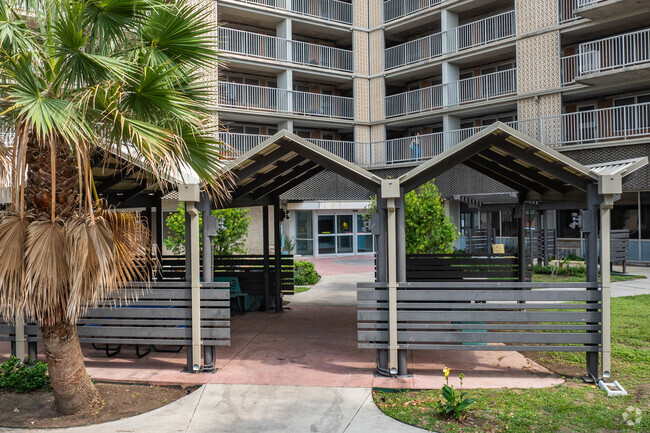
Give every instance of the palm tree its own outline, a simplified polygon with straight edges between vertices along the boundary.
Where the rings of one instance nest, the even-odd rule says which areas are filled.
[[[11,146],[1,147],[0,166],[12,184],[12,202],[0,218],[0,311],[9,320],[18,311],[40,324],[57,409],[66,415],[98,405],[100,397],[85,369],[75,324],[78,317],[109,293],[122,289],[139,276],[143,265],[149,265],[150,254],[146,249],[148,231],[137,215],[113,212],[103,207],[93,192],[91,157],[118,152],[146,167],[160,183],[191,168],[217,196],[224,190],[218,178],[223,158],[211,117],[212,85],[205,80],[206,72],[215,67],[214,30],[209,9],[198,7],[197,2],[153,0],[54,0],[22,2],[0,0],[0,130],[16,134]]]

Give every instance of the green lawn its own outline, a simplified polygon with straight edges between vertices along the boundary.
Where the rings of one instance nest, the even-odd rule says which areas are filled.
[[[470,396],[478,401],[471,406],[470,415],[461,423],[437,419],[433,408],[441,397],[439,391],[374,391],[375,403],[387,414],[404,422],[440,432],[577,432],[650,431],[650,341],[650,295],[612,299],[613,378],[619,381],[630,394],[625,397],[606,397],[602,391],[584,383],[576,376],[584,373],[584,354],[579,353],[541,352],[530,355],[534,360],[567,377],[565,384],[550,389],[484,389],[470,390]],[[624,425],[622,415],[629,406],[643,410],[641,423],[632,427]],[[452,375],[461,373],[455,370]]]
[[[548,274],[542,274],[534,273],[532,277],[532,282],[582,282],[586,280],[586,276],[580,276],[558,275],[552,276]],[[627,281],[639,279],[645,279],[646,277],[642,275],[633,275],[611,274],[611,282]]]
[[[296,294],[308,291],[311,287],[312,286],[295,286],[294,289],[294,293]]]

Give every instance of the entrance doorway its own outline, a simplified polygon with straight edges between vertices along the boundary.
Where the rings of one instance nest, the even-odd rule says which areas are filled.
[[[315,241],[316,247],[314,252],[314,256],[340,255],[349,255],[369,253],[374,252],[372,235],[368,224],[362,213],[353,212],[351,213],[344,213],[328,214],[314,213],[315,237]]]

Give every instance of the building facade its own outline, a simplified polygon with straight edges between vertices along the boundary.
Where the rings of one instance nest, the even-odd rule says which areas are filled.
[[[585,164],[650,155],[650,4],[642,0],[356,0],[217,0],[215,5],[219,23],[218,42],[223,65],[218,72],[218,111],[223,130],[221,137],[236,153],[243,153],[281,129],[287,129],[348,160],[389,176],[399,175],[405,168],[438,154],[499,120]],[[362,215],[368,196],[342,181],[324,191],[325,182],[315,181],[286,196],[290,217],[284,226],[285,234],[295,242],[295,252],[302,255],[363,254],[373,250]],[[466,203],[452,199],[457,194],[508,192],[469,169],[458,168],[439,179],[438,187],[447,200],[449,214],[462,231],[491,224],[498,236],[508,237],[514,225],[508,212],[479,213]],[[613,214],[613,228],[628,228],[632,236],[630,261],[650,261],[650,171],[646,168],[627,181]],[[572,211],[558,211],[551,221],[567,244],[580,236],[579,228],[571,228]]]

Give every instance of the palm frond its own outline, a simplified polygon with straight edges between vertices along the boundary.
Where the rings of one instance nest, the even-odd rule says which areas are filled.
[[[149,15],[141,29],[142,46],[144,53],[144,63],[148,66],[158,66],[172,61],[180,65],[193,67],[197,66],[212,67],[217,60],[216,51],[216,31],[215,18],[210,16],[210,8],[199,8],[184,0],[169,8],[158,8]]]
[[[53,222],[49,220],[34,220],[26,229],[24,269],[24,283],[25,313],[43,324],[50,324],[58,322],[67,322],[66,314],[68,301],[70,293],[69,280],[69,251],[63,226],[59,220]]]
[[[14,309],[21,310],[24,306],[24,297],[22,296],[23,286],[23,266],[27,221],[16,215],[4,215],[0,220],[0,257],[3,257],[0,261],[0,313],[6,320],[12,320],[14,316]]]
[[[128,288],[133,281],[150,281],[151,276],[149,272],[155,263],[151,249],[151,235],[146,223],[137,212],[122,212],[106,210],[100,213],[110,228],[113,236],[115,260],[116,282],[118,288]]]
[[[76,217],[67,221],[65,227],[67,241],[70,248],[70,296],[67,308],[67,317],[72,320],[83,314],[88,307],[96,307],[100,301],[116,289],[115,247],[111,229],[104,218]]]

